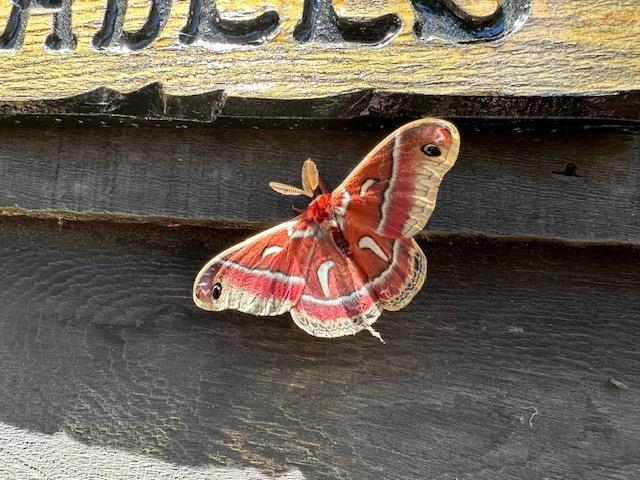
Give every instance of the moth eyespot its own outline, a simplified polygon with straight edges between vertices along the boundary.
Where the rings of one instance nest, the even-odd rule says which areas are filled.
[[[421,151],[428,156],[434,157],[442,155],[440,150],[437,145],[432,144],[428,144],[423,146],[422,145]]]
[[[222,287],[220,283],[215,283],[212,288],[211,293],[212,297],[217,300],[218,299],[220,298],[222,291]]]

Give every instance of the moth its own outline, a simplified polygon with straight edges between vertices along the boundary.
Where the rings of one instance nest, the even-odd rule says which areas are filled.
[[[193,288],[193,300],[198,307],[211,311],[233,309],[256,315],[278,315],[289,311],[295,323],[309,334],[320,337],[338,337],[366,330],[382,341],[381,336],[372,326],[384,310],[394,311],[405,307],[421,289],[426,277],[427,259],[413,237],[424,228],[434,209],[439,188],[443,177],[455,162],[459,151],[460,137],[455,125],[443,120],[426,118],[406,124],[389,135],[370,152],[336,189],[330,192],[320,177],[315,163],[310,159],[304,162],[302,169],[302,188],[271,181],[270,187],[281,194],[305,196],[310,199],[308,207],[299,210],[297,217],[258,234],[224,251],[209,261],[197,275]]]

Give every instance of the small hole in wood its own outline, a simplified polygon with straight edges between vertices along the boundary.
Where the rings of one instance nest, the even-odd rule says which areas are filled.
[[[553,174],[561,175],[569,177],[581,177],[577,173],[578,166],[573,163],[568,163],[563,171],[552,171]]]

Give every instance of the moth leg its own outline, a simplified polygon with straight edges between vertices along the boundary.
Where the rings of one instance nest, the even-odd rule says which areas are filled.
[[[379,332],[378,332],[369,325],[367,325],[366,328],[371,334],[373,336],[380,340],[381,343],[386,344],[386,343],[382,337],[381,336]]]
[[[300,214],[304,213],[306,210],[307,209],[297,207],[294,205],[292,205],[292,209],[295,213]]]

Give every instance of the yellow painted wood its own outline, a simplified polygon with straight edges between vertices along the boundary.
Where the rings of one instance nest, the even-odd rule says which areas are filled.
[[[0,53],[0,100],[19,100],[66,97],[104,86],[128,92],[154,81],[161,81],[169,94],[193,94],[222,88],[230,95],[277,98],[310,98],[369,88],[391,91],[436,94],[507,95],[609,94],[624,90],[640,89],[640,1],[633,0],[534,0],[530,17],[522,29],[513,35],[499,41],[460,45],[437,42],[420,42],[413,34],[413,12],[409,0],[336,0],[338,14],[364,17],[396,12],[402,21],[402,31],[385,46],[333,47],[321,44],[297,44],[291,34],[302,13],[303,0],[219,0],[218,5],[225,16],[244,14],[251,17],[270,9],[277,10],[282,21],[278,34],[267,43],[259,46],[217,49],[179,44],[177,36],[188,18],[189,1],[174,0],[168,23],[158,38],[149,47],[137,52],[98,52],[92,48],[92,38],[101,26],[106,2],[102,0],[76,0],[73,6],[73,30],[78,38],[77,50],[63,53],[45,51],[44,41],[51,29],[52,11],[32,9],[23,46],[15,52]],[[137,29],[143,24],[149,10],[149,1],[131,0],[124,28]],[[459,0],[458,4],[470,13],[483,15],[493,12],[495,0]],[[11,2],[0,0],[0,30],[5,27]]]

